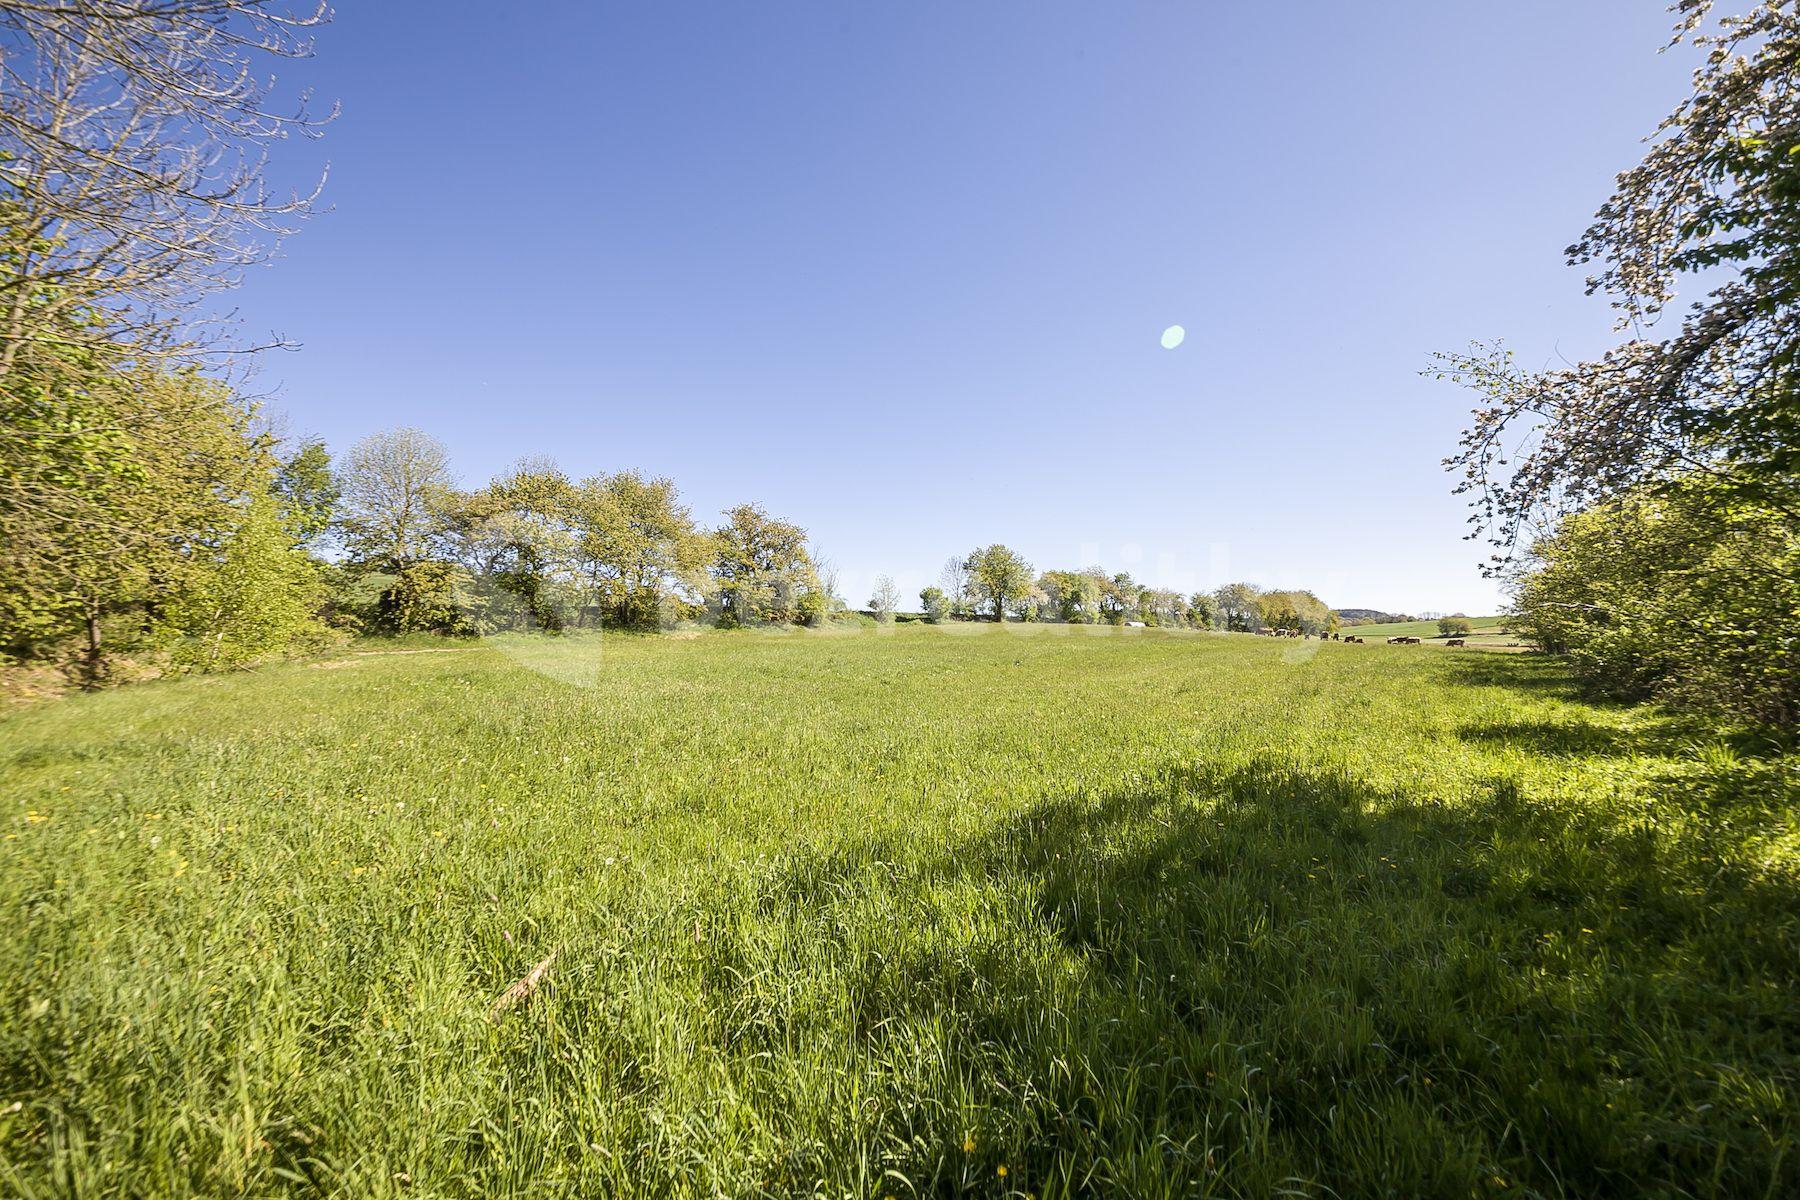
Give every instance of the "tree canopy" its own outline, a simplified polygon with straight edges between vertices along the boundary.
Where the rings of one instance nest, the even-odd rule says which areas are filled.
[[[1504,571],[1535,529],[1594,502],[1701,473],[1731,492],[1800,520],[1800,403],[1795,400],[1800,344],[1800,12],[1784,0],[1765,0],[1743,15],[1715,16],[1712,0],[1680,0],[1677,39],[1702,52],[1690,93],[1660,124],[1642,161],[1626,171],[1586,232],[1567,252],[1571,264],[1590,266],[1589,289],[1613,298],[1626,339],[1599,359],[1541,372],[1523,371],[1500,345],[1441,356],[1437,374],[1473,387],[1483,400],[1452,464],[1498,552],[1493,569]],[[1653,336],[1679,285],[1703,273],[1715,283],[1662,337]]]
[[[1019,555],[1006,546],[997,543],[973,551],[965,561],[968,577],[975,596],[989,607],[996,621],[1004,621],[1008,606],[1029,596],[1032,583],[1031,566]]]

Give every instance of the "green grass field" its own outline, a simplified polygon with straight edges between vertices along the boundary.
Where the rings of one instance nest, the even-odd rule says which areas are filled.
[[[1506,618],[1499,616],[1470,618],[1474,632],[1463,636],[1469,648],[1497,650],[1524,649],[1520,636],[1504,629]],[[1443,643],[1436,620],[1350,626],[1345,626],[1344,632],[1373,640],[1396,636],[1416,636],[1426,640],[1426,644]]]
[[[0,719],[5,841],[0,843],[0,1191],[19,1196],[1598,1196],[1789,1197],[1800,1193],[1800,850],[1793,771],[1754,746],[1694,735],[1648,711],[1582,703],[1549,659],[1153,631],[910,626],[863,634],[750,634],[445,645],[446,653],[345,653],[331,663],[140,686],[39,705]],[[555,951],[534,997],[490,1021],[495,998]]]

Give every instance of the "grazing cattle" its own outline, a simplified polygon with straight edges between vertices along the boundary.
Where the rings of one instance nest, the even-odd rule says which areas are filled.
[[[1403,637],[1396,635],[1387,638],[1387,644],[1399,644],[1403,643],[1405,639]]]
[[[1465,639],[1459,638],[1448,639],[1446,645],[1452,647],[1462,647],[1466,645]]]
[[[1421,644],[1421,638],[1414,636],[1409,636],[1401,639],[1402,644],[1413,645]]]

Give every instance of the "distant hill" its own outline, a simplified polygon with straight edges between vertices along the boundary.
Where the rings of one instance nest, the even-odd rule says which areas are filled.
[[[1378,623],[1406,623],[1416,620],[1413,616],[1363,608],[1343,608],[1332,610],[1342,623],[1351,625]]]

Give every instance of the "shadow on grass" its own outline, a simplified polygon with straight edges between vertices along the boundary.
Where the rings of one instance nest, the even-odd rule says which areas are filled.
[[[1610,726],[1579,718],[1505,722],[1458,729],[1457,737],[1472,744],[1523,749],[1537,755],[1565,758],[1640,756],[1704,761],[1721,752],[1736,758],[1769,758],[1793,753],[1796,738],[1775,729],[1723,728],[1715,721],[1581,689],[1560,659],[1536,653],[1523,655],[1447,655],[1443,668],[1453,681],[1467,685],[1504,689],[1526,698],[1579,699],[1584,707],[1630,715],[1628,725]],[[1737,764],[1730,763],[1726,773],[1735,773]]]
[[[1484,653],[1445,653],[1440,659],[1444,673],[1457,682],[1477,686],[1505,688],[1522,694],[1569,699],[1586,699],[1564,662],[1558,657],[1537,652],[1512,654]]]
[[[1187,771],[1130,794],[1048,802],[938,866],[938,885],[978,886],[1020,899],[1024,914],[976,948],[885,957],[876,975],[849,981],[861,1039],[875,1047],[923,1024],[959,1021],[946,1069],[992,1108],[1017,1186],[1053,1193],[1196,1189],[1230,1194],[1487,1195],[1794,1194],[1800,1183],[1794,1091],[1800,1072],[1800,882],[1764,867],[1757,849],[1786,819],[1766,795],[1719,801],[1695,830],[1656,815],[1537,803],[1504,778],[1461,806],[1372,791],[1350,778],[1255,762],[1236,771]],[[907,1164],[931,1191],[954,1191],[942,1157]]]
[[[1499,748],[1518,748],[1534,754],[1561,757],[1618,756],[1633,753],[1643,747],[1643,741],[1627,731],[1585,722],[1545,721],[1503,722],[1460,728],[1457,733],[1458,738],[1473,744]]]

